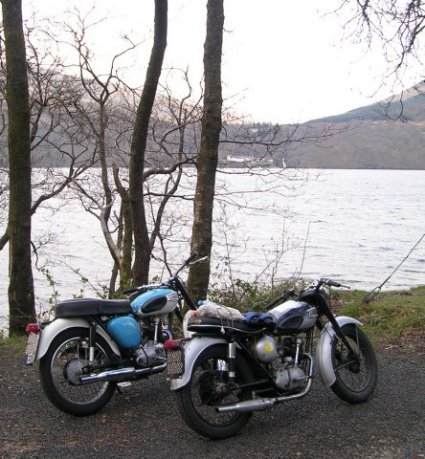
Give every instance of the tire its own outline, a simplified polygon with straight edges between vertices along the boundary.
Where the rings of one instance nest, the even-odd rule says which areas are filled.
[[[342,331],[348,340],[352,348],[360,356],[360,361],[357,362],[350,358],[348,349],[340,340],[335,337],[332,346],[332,359],[336,380],[331,389],[339,398],[352,404],[356,404],[365,402],[373,392],[376,386],[378,369],[376,357],[373,346],[364,332],[359,328],[352,324],[342,326]]]
[[[80,368],[88,364],[88,329],[82,328],[73,328],[60,333],[52,342],[46,353],[40,361],[40,376],[43,389],[49,400],[59,409],[69,414],[77,416],[84,416],[93,414],[100,410],[112,397],[116,388],[116,382],[97,382],[85,384],[79,383]],[[97,364],[109,360],[113,353],[109,346],[103,338],[97,335],[95,339],[95,349],[94,356]]]
[[[226,383],[228,379],[227,362],[227,346],[213,346],[202,352],[195,362],[189,383],[184,387],[176,392],[178,409],[182,417],[188,426],[198,433],[208,438],[217,439],[231,437],[240,431],[252,416],[252,412],[236,412],[220,413],[216,412],[216,408],[221,405],[234,403],[251,398],[251,391],[228,388]],[[242,384],[253,380],[252,373],[248,364],[241,354],[236,355],[236,383]],[[216,391],[219,387],[223,391],[219,395]]]

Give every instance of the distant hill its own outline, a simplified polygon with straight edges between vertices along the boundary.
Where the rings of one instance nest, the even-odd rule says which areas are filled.
[[[377,103],[355,109],[339,115],[332,116],[310,121],[310,123],[319,122],[323,123],[361,121],[380,121],[384,120],[421,121],[425,121],[425,83],[422,82],[407,90],[400,94],[394,95],[387,99]]]
[[[305,142],[296,145],[285,153],[285,160],[288,167],[337,168],[377,168],[400,169],[425,169],[425,84],[421,83],[410,89],[402,95],[395,96],[380,103],[358,108],[342,114],[311,121],[307,124],[318,131],[331,126],[340,133],[328,138],[309,143]]]

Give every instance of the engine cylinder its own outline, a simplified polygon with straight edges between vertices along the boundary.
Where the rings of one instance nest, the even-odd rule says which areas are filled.
[[[279,357],[277,349],[276,343],[273,337],[269,336],[265,336],[256,342],[255,349],[255,353],[258,359],[263,362],[269,363]]]

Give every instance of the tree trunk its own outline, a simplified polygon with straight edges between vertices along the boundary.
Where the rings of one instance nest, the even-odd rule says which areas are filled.
[[[122,202],[123,212],[123,223],[124,227],[122,245],[122,252],[120,272],[120,286],[121,290],[128,288],[131,281],[132,244],[133,240],[132,222],[131,215],[130,203],[126,200]]]
[[[133,280],[136,285],[146,284],[149,279],[149,268],[151,252],[149,245],[149,234],[147,225],[144,201],[144,182],[143,178],[145,154],[150,119],[159,80],[161,73],[167,38],[167,14],[168,4],[167,0],[155,0],[155,21],[154,40],[144,85],[136,116],[135,127],[131,147],[131,155],[129,171],[129,191],[133,225],[135,249],[133,271]]]
[[[10,333],[22,333],[27,323],[35,320],[34,291],[31,258],[31,174],[29,97],[25,43],[22,20],[22,9],[21,0],[1,0],[3,12],[3,22],[5,41],[7,72],[7,90],[8,120],[8,142],[10,185],[8,232],[9,238],[9,273],[10,281],[8,290],[10,311]]]
[[[204,48],[204,62],[205,84],[204,107],[200,148],[196,161],[197,169],[197,180],[194,205],[194,218],[192,232],[192,250],[196,250],[201,257],[211,255],[212,239],[213,204],[215,191],[215,180],[218,158],[219,137],[222,126],[221,116],[222,108],[221,63],[224,17],[223,0],[208,0],[207,9],[207,30]],[[189,288],[195,301],[206,298],[207,294],[210,272],[210,262],[193,265],[190,270],[189,277]]]

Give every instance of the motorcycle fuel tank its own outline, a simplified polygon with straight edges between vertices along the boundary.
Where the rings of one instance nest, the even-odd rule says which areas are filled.
[[[136,348],[140,345],[141,339],[141,331],[140,327],[138,323],[133,317],[129,316],[121,316],[110,319],[107,323],[107,329],[113,339],[117,342],[120,347],[127,349],[132,349]]]
[[[131,304],[131,307],[134,314],[140,317],[145,317],[170,313],[178,306],[178,295],[173,289],[162,288],[145,292],[134,299]]]
[[[277,326],[277,330],[288,332],[295,332],[308,329],[314,326],[315,323],[318,316],[316,308],[305,302],[299,301],[289,300],[277,306],[269,311],[271,315],[272,315]]]

